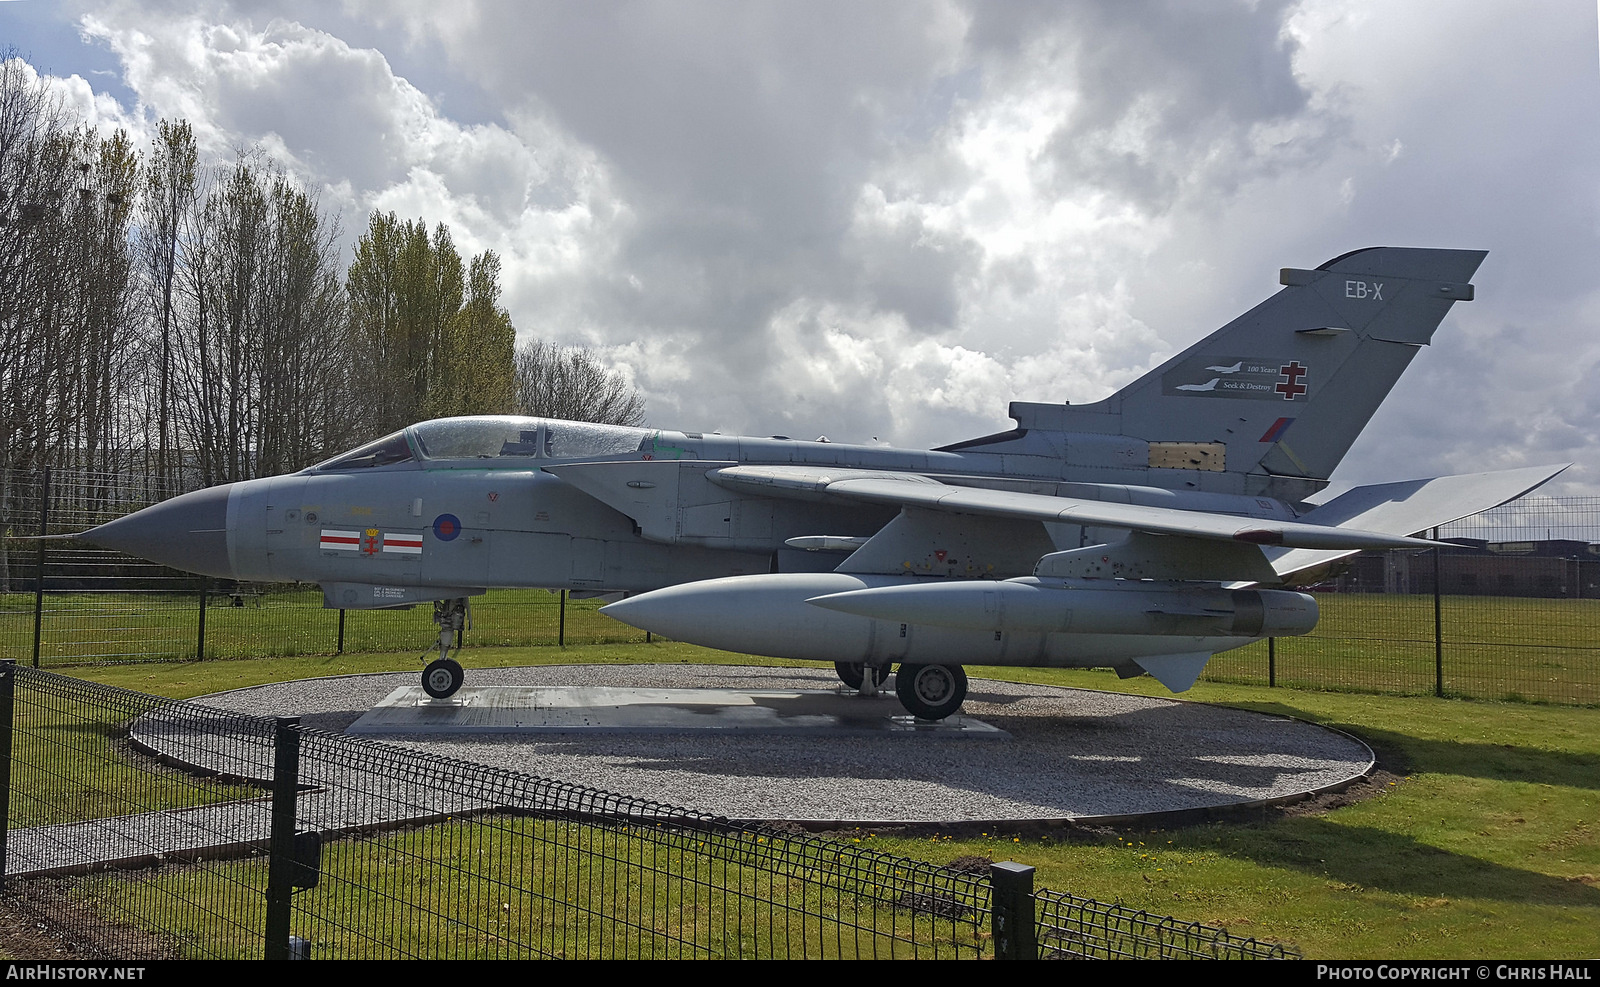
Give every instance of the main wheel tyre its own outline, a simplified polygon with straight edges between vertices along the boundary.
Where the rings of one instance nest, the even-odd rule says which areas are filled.
[[[859,690],[864,680],[864,663],[834,662],[836,673],[841,682],[851,689]],[[887,679],[890,673],[890,666],[884,665],[873,666],[875,684],[882,685]]]
[[[464,671],[461,665],[452,659],[438,659],[428,664],[424,669],[422,675],[422,687],[429,696],[436,699],[448,698],[460,689],[464,681]]]
[[[922,665],[902,664],[898,671],[896,683],[897,695],[903,706],[916,717],[931,720],[943,719],[959,710],[967,692],[967,677],[961,665]]]

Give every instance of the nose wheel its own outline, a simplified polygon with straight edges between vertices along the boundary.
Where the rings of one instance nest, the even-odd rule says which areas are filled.
[[[459,634],[469,621],[466,598],[435,601],[433,621],[439,627],[438,658],[428,663],[422,673],[422,689],[432,699],[445,699],[455,694],[464,684],[464,670],[460,663],[449,657],[452,646],[459,648]]]

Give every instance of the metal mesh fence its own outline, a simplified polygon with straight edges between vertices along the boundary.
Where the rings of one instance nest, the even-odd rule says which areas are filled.
[[[1600,704],[1600,497],[1529,497],[1441,528],[1438,537],[1463,543],[1462,549],[1358,555],[1341,574],[1312,589],[1322,613],[1317,628],[1307,636],[1260,643],[1218,655],[1206,668],[1209,680],[1404,694],[1427,694],[1587,705]]]
[[[993,888],[987,875],[956,870],[768,826],[742,826],[679,808],[180,702],[167,701],[22,668],[0,669],[0,726],[9,723],[9,822],[4,842],[7,902],[62,935],[76,958],[260,958],[300,940],[311,958],[673,958],[978,957],[992,955]],[[1291,951],[1205,927],[1052,892],[1031,892],[1041,955],[1236,958],[1294,956]],[[294,839],[294,831],[316,834],[316,843]]]
[[[195,659],[200,649],[202,598],[195,577],[185,577],[191,592],[46,592],[39,602],[32,593],[0,596],[0,657],[31,662],[35,637],[35,603],[42,602],[38,615],[39,665],[45,667],[88,663]],[[238,658],[350,652],[425,651],[438,639],[430,604],[407,610],[341,611],[323,609],[321,592],[315,589],[226,587],[210,584],[204,598],[204,657]],[[646,634],[598,614],[601,600],[561,600],[560,594],[542,590],[495,590],[470,602],[471,626],[462,637],[467,647],[643,642]]]
[[[1042,959],[1275,959],[1298,958],[1298,953],[1280,944],[1233,936],[1217,928],[1197,923],[1186,923],[1168,917],[1052,891],[1036,892],[1039,954]]]
[[[268,831],[268,809],[257,781],[271,773],[271,722],[88,684],[17,668],[9,736],[11,750],[5,867],[10,904],[59,932],[78,955],[135,959],[227,956],[216,935],[196,935],[198,928],[221,928],[244,940],[260,925],[264,905],[258,890],[266,858],[245,859],[225,869],[204,866],[209,858],[259,853]],[[211,767],[183,771],[169,765],[175,759]]]
[[[40,667],[74,663],[331,654],[342,651],[425,651],[437,638],[429,605],[406,610],[340,611],[323,609],[321,592],[315,587],[245,584],[205,579],[74,541],[41,543],[22,536],[75,533],[164,499],[170,492],[117,474],[56,470],[49,473],[0,470],[0,515],[6,537],[0,540],[0,656],[33,662],[36,639]],[[472,600],[467,646],[577,644],[643,641],[646,634],[597,614],[601,600],[570,600],[545,590],[500,590]]]
[[[302,772],[328,796],[320,812],[338,819],[389,817],[414,821],[400,828],[327,844],[319,887],[296,898],[292,926],[322,958],[508,958],[530,956],[573,958],[953,957],[982,953],[988,890],[983,878],[765,827],[741,828],[684,810],[484,767],[470,766],[307,731],[303,735]]]
[[[1591,544],[1600,540],[1600,496],[1553,497],[1535,493],[1501,506],[1441,527],[1441,537],[1446,539],[1467,538],[1499,543],[1570,541]]]
[[[1580,705],[1600,705],[1600,600],[1551,601],[1489,597],[1441,597],[1437,637],[1433,596],[1318,594],[1323,619],[1311,635],[1260,643],[1217,655],[1207,667],[1207,680],[1307,688],[1402,694],[1435,694],[1475,698]]]

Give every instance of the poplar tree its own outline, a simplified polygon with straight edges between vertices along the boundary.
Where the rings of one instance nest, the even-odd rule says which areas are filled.
[[[488,250],[470,262],[465,303],[452,321],[437,358],[437,377],[430,389],[427,404],[428,417],[477,414],[506,414],[514,411],[515,387],[514,357],[515,331],[508,312],[498,305],[500,264],[497,254]]]
[[[466,271],[447,227],[438,223],[430,234],[425,220],[401,221],[394,215],[375,212],[358,243],[346,279],[350,320],[354,388],[367,412],[366,433],[374,435],[428,418],[456,415],[506,413],[513,409],[513,355],[515,331],[508,313],[498,305],[500,262],[492,251],[475,257]]]

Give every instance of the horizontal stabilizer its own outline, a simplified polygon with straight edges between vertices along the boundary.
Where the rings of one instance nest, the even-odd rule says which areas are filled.
[[[1465,518],[1516,499],[1567,469],[1570,464],[1403,481],[1355,487],[1338,495],[1300,518],[1303,523],[1330,525],[1398,535],[1420,532]],[[1310,548],[1268,549],[1274,570],[1282,577],[1353,555],[1354,551],[1321,551]]]

